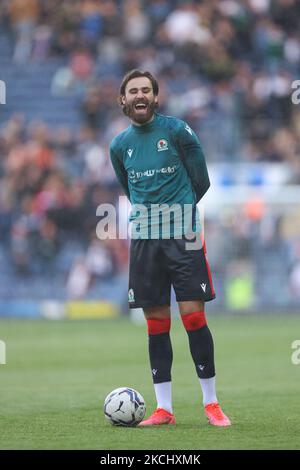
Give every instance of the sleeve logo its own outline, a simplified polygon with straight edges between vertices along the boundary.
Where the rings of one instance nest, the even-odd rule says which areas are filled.
[[[192,130],[186,123],[185,129],[191,136],[192,134]]]

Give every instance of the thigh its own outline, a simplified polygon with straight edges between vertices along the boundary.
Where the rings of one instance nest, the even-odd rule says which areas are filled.
[[[129,284],[128,299],[130,308],[141,308],[146,309],[154,307],[166,306],[170,306],[170,298],[171,284],[165,262],[165,259],[161,251],[160,240],[153,240],[135,239],[131,241],[130,256]]]
[[[182,239],[173,239],[169,240],[165,240],[165,253],[168,260],[167,264],[170,274],[171,280],[176,296],[177,302],[194,301],[199,301],[206,302],[214,299],[215,295],[210,268],[206,256],[205,249],[203,246],[195,250],[188,250],[186,240]]]

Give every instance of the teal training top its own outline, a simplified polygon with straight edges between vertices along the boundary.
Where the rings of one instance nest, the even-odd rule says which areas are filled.
[[[110,158],[118,180],[132,205],[132,209],[129,219],[132,223],[132,238],[169,238],[185,235],[190,228],[194,231],[200,231],[199,213],[196,204],[203,196],[210,186],[206,163],[199,139],[187,123],[177,118],[154,113],[154,117],[151,122],[140,126],[132,124],[112,140],[110,147]]]

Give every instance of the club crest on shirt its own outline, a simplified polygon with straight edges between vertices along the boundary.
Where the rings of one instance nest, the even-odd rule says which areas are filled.
[[[157,146],[157,151],[163,151],[168,150],[168,144],[167,140],[163,139],[159,139],[156,146]]]

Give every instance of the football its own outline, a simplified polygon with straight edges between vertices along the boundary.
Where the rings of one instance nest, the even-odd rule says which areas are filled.
[[[145,415],[146,407],[144,399],[140,393],[133,389],[128,387],[122,387],[114,390],[107,395],[104,402],[104,414],[106,419],[110,424],[118,426],[135,426],[142,421]]]

